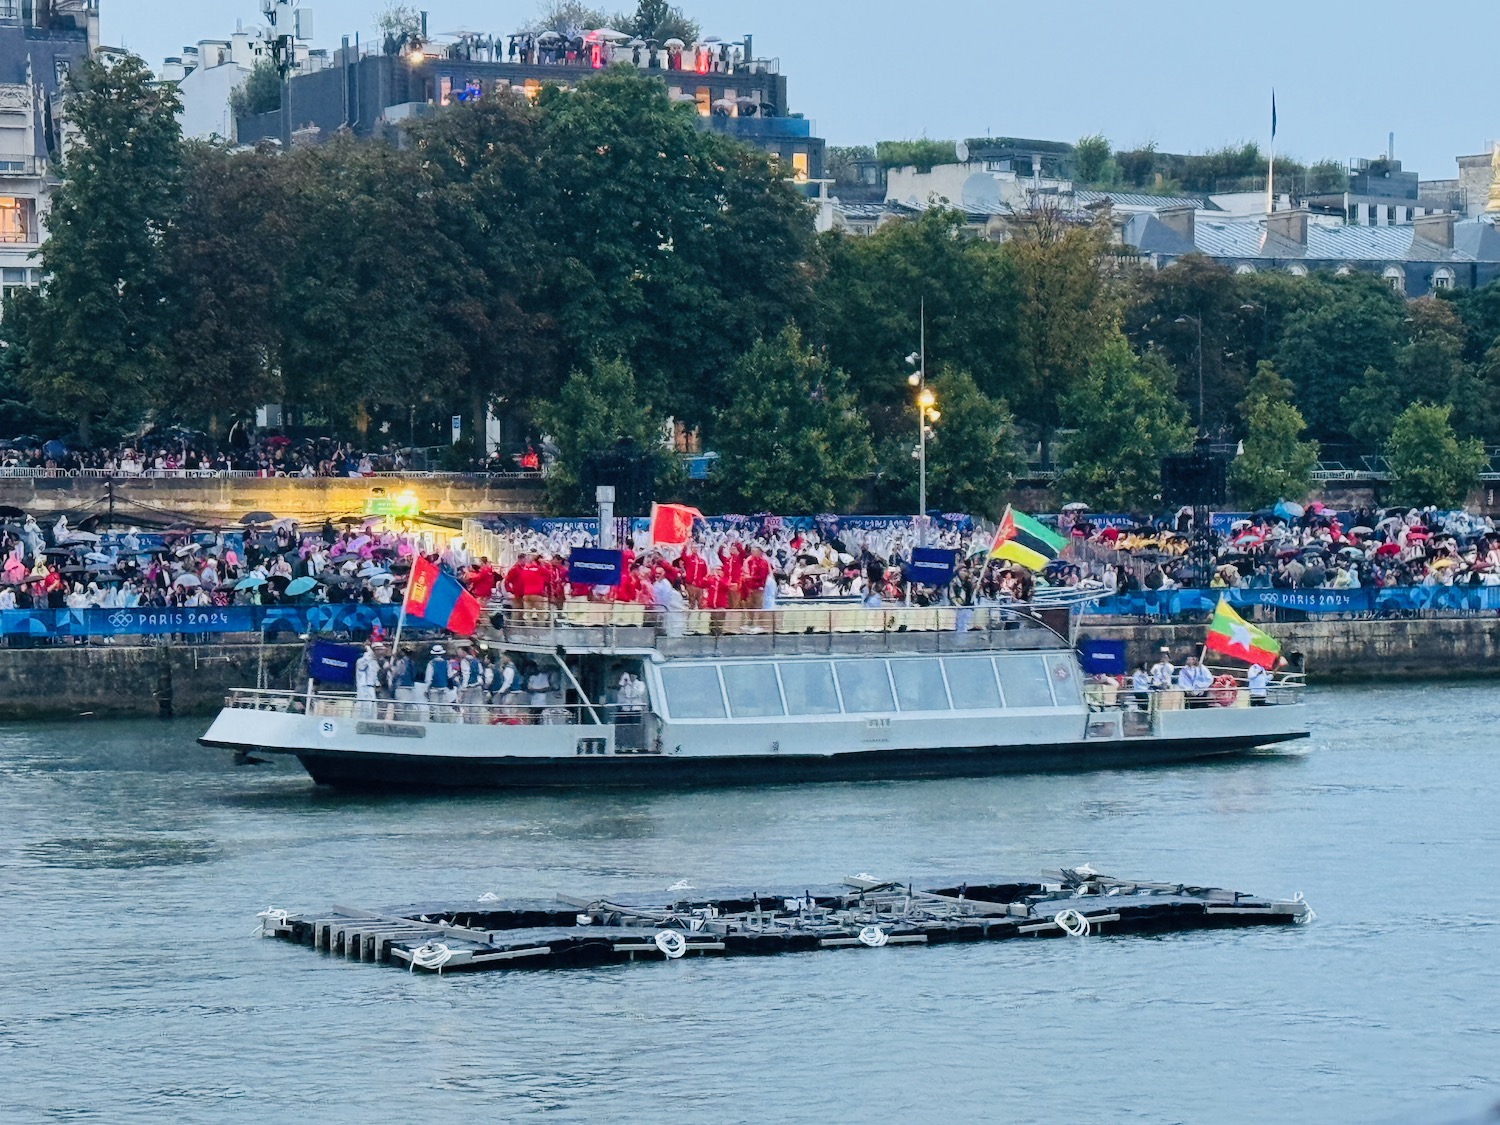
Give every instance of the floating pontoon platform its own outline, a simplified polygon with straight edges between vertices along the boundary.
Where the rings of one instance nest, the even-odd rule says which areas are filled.
[[[259,914],[262,934],[363,962],[386,963],[427,971],[581,967],[697,956],[760,955],[830,949],[1163,932],[1301,924],[1315,917],[1301,896],[1279,902],[1225,889],[1115,879],[1083,867],[1046,874],[1041,882],[940,879],[888,882],[863,874],[833,886],[702,891],[681,883],[662,893],[587,899],[562,895],[550,900],[502,900],[490,894],[473,903],[416,905],[368,911],[338,906],[324,912],[298,915],[271,908]]]

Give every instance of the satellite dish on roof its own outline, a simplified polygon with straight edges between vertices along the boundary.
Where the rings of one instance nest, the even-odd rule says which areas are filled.
[[[990,173],[975,173],[966,178],[961,188],[961,201],[964,209],[977,212],[998,212],[1001,208],[1000,186],[998,180]]]
[[[956,145],[956,154],[957,160],[961,163],[967,163],[970,156],[970,151],[966,141],[959,141]]]

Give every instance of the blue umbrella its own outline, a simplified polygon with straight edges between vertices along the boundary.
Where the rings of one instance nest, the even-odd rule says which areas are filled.
[[[312,576],[304,576],[294,579],[287,587],[285,593],[290,596],[296,596],[307,593],[316,587],[317,583]]]
[[[234,590],[245,590],[254,588],[266,584],[267,579],[263,575],[257,574],[251,574],[235,584]]]

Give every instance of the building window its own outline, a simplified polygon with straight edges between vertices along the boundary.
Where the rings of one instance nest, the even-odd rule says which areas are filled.
[[[1392,265],[1385,268],[1381,275],[1394,292],[1405,295],[1405,273],[1400,267]]]
[[[799,182],[805,182],[809,177],[809,154],[805,152],[793,152],[791,160],[793,178]]]
[[[0,197],[0,243],[9,244],[29,244],[36,241],[35,200],[27,198],[9,197]]]
[[[697,110],[700,116],[705,117],[711,116],[712,110],[712,97],[709,87],[698,87],[695,92],[695,98]]]
[[[63,86],[66,82],[70,71],[70,64],[68,60],[64,59],[56,59],[54,63],[54,68],[56,81],[59,87]]]
[[[1445,267],[1435,271],[1432,281],[1432,287],[1434,291],[1452,289],[1455,281],[1455,276],[1452,270]]]

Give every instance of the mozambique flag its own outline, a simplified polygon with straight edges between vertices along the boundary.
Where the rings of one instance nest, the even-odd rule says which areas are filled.
[[[1209,626],[1205,644],[1208,649],[1245,662],[1259,664],[1268,669],[1274,667],[1279,659],[1279,643],[1266,633],[1245,621],[1221,597]]]
[[[1059,556],[1067,544],[1066,540],[1036,520],[1007,506],[996,532],[989,556],[1015,562],[1034,571],[1040,571]]]

